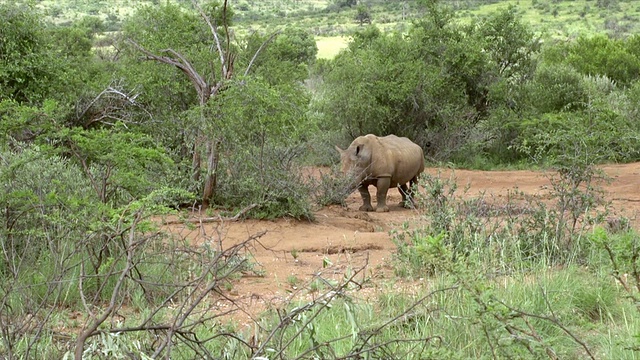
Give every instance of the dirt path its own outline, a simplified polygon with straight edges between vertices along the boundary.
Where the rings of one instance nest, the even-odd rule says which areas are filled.
[[[316,222],[282,219],[274,221],[261,221],[249,220],[234,222],[206,224],[203,229],[189,230],[182,225],[173,225],[170,230],[198,241],[210,241],[221,238],[223,246],[234,244],[263,231],[267,231],[260,239],[252,253],[264,276],[247,276],[238,280],[229,292],[229,296],[244,304],[253,315],[270,307],[277,307],[292,296],[313,297],[313,293],[296,291],[317,276],[327,279],[341,279],[352,270],[367,264],[366,276],[372,278],[388,278],[392,276],[388,262],[395,248],[388,231],[404,222],[417,219],[419,213],[394,205],[389,213],[366,213],[357,211],[361,201],[357,192],[348,197],[346,209],[340,206],[330,206],[316,212]],[[469,184],[469,197],[482,193],[498,200],[515,188],[529,195],[544,196],[549,190],[549,181],[543,172],[521,171],[479,171],[455,170],[455,176],[460,189]],[[614,181],[604,187],[616,213],[629,217],[635,228],[640,228],[640,223],[637,216],[640,210],[640,163],[619,165],[610,165],[602,167]],[[390,190],[388,203],[396,204],[401,200],[398,191]],[[440,172],[442,177],[449,177],[452,170],[426,169],[428,173],[434,175]],[[377,282],[373,282],[368,289],[361,290],[359,294],[365,297],[367,292],[373,292]],[[239,315],[238,321],[248,320],[249,314]]]

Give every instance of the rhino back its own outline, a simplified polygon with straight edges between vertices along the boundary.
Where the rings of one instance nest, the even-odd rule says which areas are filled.
[[[379,138],[384,150],[385,164],[386,170],[378,169],[390,173],[393,185],[406,183],[424,170],[424,157],[422,148],[407,138],[403,137],[398,137],[394,135],[390,135]]]

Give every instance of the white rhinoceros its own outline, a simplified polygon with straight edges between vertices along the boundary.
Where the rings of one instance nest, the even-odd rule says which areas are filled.
[[[363,199],[363,204],[359,209],[363,211],[373,211],[370,194],[368,190],[369,184],[377,187],[377,212],[386,212],[390,209],[386,204],[386,197],[389,187],[398,187],[402,196],[402,201],[401,205],[405,205],[407,200],[414,202],[406,182],[410,182],[410,188],[416,182],[418,177],[424,170],[424,157],[422,148],[407,138],[390,135],[382,137],[369,134],[355,139],[345,151],[336,146],[341,155],[342,171],[349,176],[353,177],[354,181]]]

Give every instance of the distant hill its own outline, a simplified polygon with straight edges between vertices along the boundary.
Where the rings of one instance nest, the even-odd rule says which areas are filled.
[[[240,33],[264,30],[287,26],[297,26],[309,29],[316,37],[338,37],[351,35],[360,26],[355,19],[359,5],[367,12],[373,24],[385,31],[405,30],[412,21],[421,17],[422,11],[415,0],[228,0],[235,13],[235,30]],[[633,0],[443,0],[454,8],[461,21],[469,21],[487,16],[499,9],[514,6],[526,22],[542,35],[557,38],[573,38],[582,34],[605,33],[615,37],[621,37],[640,32],[640,2]],[[191,0],[41,0],[34,5],[56,24],[68,24],[87,16],[95,16],[104,21],[107,31],[117,31],[125,18],[141,6],[162,4],[168,1],[181,4],[187,7],[191,6]],[[0,0],[4,2],[14,0]]]

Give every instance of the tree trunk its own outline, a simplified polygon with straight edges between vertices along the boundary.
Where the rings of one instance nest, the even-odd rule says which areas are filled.
[[[219,148],[220,140],[208,140],[206,148],[207,154],[207,173],[204,186],[203,193],[203,197],[202,202],[203,208],[208,208],[209,202],[214,194],[217,182],[217,171],[219,156],[218,152]]]
[[[199,129],[195,138],[193,147],[192,166],[192,179],[195,185],[198,183],[200,178],[201,162],[200,149],[199,151],[201,141],[200,137],[201,137]]]

